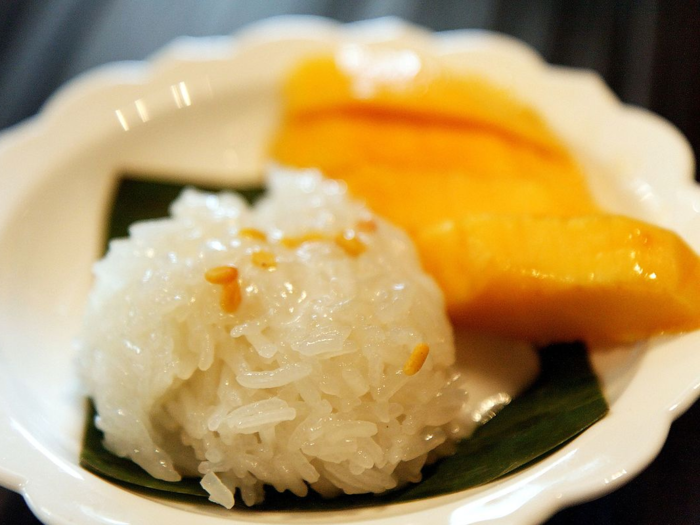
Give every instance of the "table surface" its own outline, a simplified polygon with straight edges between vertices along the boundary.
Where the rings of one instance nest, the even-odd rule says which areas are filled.
[[[601,0],[558,2],[553,0],[528,2],[485,0],[471,1],[449,0],[359,1],[299,0],[250,2],[222,0],[137,1],[121,0],[4,0],[0,5],[0,130],[36,113],[49,96],[71,77],[100,64],[117,60],[143,59],[179,35],[197,36],[227,34],[255,20],[282,14],[309,14],[325,16],[348,22],[392,14],[432,29],[485,28],[510,34],[534,46],[549,62],[592,69],[600,73],[623,101],[648,108],[670,120],[687,136],[697,156],[700,151],[700,0],[672,2],[648,0],[610,2]],[[672,425],[668,440],[657,459],[641,474],[619,490],[600,499],[563,510],[546,522],[550,524],[700,524],[700,404],[695,405]],[[20,496],[0,487],[0,524],[25,525],[38,523]]]

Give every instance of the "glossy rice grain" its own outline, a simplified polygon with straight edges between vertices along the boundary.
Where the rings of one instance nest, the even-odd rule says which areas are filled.
[[[382,492],[419,479],[425,462],[448,451],[461,431],[460,412],[465,397],[452,367],[455,349],[440,290],[421,269],[413,246],[405,234],[347,197],[344,186],[312,172],[281,173],[271,176],[268,196],[252,209],[239,196],[186,190],[173,205],[171,218],[132,225],[129,238],[113,241],[106,257],[94,266],[95,281],[80,338],[82,379],[99,412],[97,425],[105,434],[105,444],[113,453],[132,459],[156,478],[175,481],[182,476],[199,476],[212,500],[230,508],[239,494],[248,506],[262,501],[264,484],[305,496],[310,488],[324,495]],[[430,348],[424,362],[405,373],[405,364],[419,344]],[[221,294],[233,285],[241,292],[236,309],[225,309]],[[336,241],[351,231],[355,250]]]

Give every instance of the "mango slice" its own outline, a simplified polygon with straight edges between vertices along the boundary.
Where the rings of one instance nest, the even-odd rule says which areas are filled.
[[[575,160],[538,114],[504,90],[474,76],[459,76],[429,58],[410,51],[353,48],[336,56],[310,59],[292,72],[284,88],[285,118],[271,149],[271,156],[281,163],[297,167],[316,167],[328,176],[344,180],[352,193],[366,200],[370,207],[411,232],[419,225],[456,217],[464,213],[507,212],[566,215],[594,213],[598,210]]]
[[[576,217],[492,216],[471,216],[425,228],[414,237],[426,268],[444,289],[450,315],[461,325],[538,342],[585,340],[590,343],[612,344],[629,342],[660,334],[696,329],[700,323],[700,260],[690,247],[673,232],[625,217],[600,214]]]
[[[376,211],[404,229],[415,239],[426,269],[436,277],[445,294],[450,314],[457,324],[541,343],[578,340],[607,345],[700,328],[700,258],[674,233],[635,220],[604,214],[595,203],[575,158],[536,111],[486,80],[456,72],[417,51],[353,45],[335,55],[309,59],[292,71],[284,88],[285,115],[270,154],[278,162],[297,167],[316,167],[330,177],[345,180],[350,190]]]
[[[547,149],[557,148],[565,150],[537,112],[514,97],[507,91],[475,75],[460,74],[447,68],[433,57],[414,50],[393,50],[368,46],[353,46],[340,49],[336,55],[314,57],[303,62],[290,73],[284,89],[285,110],[288,117],[304,115],[311,116],[341,109],[350,113],[361,111],[377,119],[397,117],[428,121],[439,121],[444,127],[457,126],[467,123],[471,126],[508,134]]]

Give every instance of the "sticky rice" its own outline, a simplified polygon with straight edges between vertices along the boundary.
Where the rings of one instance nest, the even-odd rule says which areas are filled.
[[[95,281],[79,340],[81,379],[99,414],[96,424],[105,434],[104,446],[117,455],[129,458],[156,478],[175,482],[183,476],[197,476],[212,501],[232,508],[237,488],[247,506],[262,502],[264,485],[305,497],[310,488],[326,496],[386,491],[419,479],[425,463],[449,452],[462,431],[459,415],[466,396],[453,369],[454,344],[440,289],[422,270],[409,237],[349,198],[343,185],[312,172],[276,172],[270,176],[267,196],[252,208],[233,193],[210,194],[188,189],[172,205],[170,218],[133,224],[129,238],[112,241],[107,256],[94,266]]]

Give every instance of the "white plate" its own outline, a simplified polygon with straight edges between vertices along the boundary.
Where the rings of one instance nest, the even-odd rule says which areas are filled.
[[[498,482],[453,495],[389,507],[316,514],[261,513],[172,504],[139,496],[99,479],[77,466],[84,409],[75,389],[71,338],[76,333],[90,280],[90,264],[98,254],[107,198],[118,170],[129,168],[160,173],[184,173],[203,181],[247,181],[258,176],[266,142],[279,117],[279,84],[289,66],[305,53],[327,50],[347,41],[380,41],[426,49],[460,68],[475,71],[502,84],[539,109],[574,150],[588,172],[594,193],[607,208],[673,228],[700,251],[700,193],[692,183],[693,159],[686,141],[671,125],[649,113],[621,105],[595,74],[547,66],[533,51],[512,39],[487,33],[466,31],[432,34],[390,19],[343,27],[320,19],[296,18],[265,21],[233,38],[179,40],[149,62],[109,65],[80,78],[59,92],[37,117],[3,134],[0,148],[0,483],[23,494],[38,517],[48,523],[189,524],[197,515],[198,523],[371,523],[384,525],[414,523],[528,523],[543,520],[561,507],[609,492],[645,467],[659,451],[671,423],[698,397],[700,382],[699,332],[594,355],[612,404],[611,414],[547,460]]]

